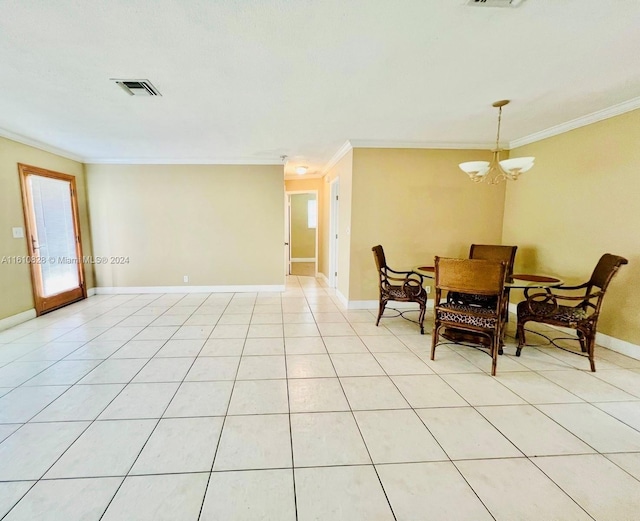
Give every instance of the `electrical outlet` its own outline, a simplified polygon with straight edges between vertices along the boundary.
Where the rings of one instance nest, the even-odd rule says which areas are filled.
[[[189,277],[188,275],[184,275],[183,277],[183,281],[184,283],[188,283],[189,281]]]
[[[19,239],[20,238],[24,238],[24,232],[22,227],[13,227],[12,230],[12,234],[13,238]]]
[[[430,294],[431,292],[431,286],[427,285],[426,287],[425,285],[425,290],[427,294]]]

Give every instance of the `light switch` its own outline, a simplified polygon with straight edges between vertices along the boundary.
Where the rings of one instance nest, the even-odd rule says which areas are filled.
[[[13,226],[12,231],[13,238],[20,239],[20,238],[24,238],[24,232],[22,227],[14,227]]]

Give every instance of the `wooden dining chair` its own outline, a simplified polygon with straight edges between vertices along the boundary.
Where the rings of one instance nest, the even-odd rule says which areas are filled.
[[[507,301],[505,297],[504,287],[507,267],[505,262],[486,260],[439,258],[435,257],[435,298],[434,315],[435,319],[432,339],[431,360],[435,360],[435,351],[442,328],[453,328],[457,331],[466,331],[487,339],[489,351],[492,361],[491,375],[496,375],[497,356],[501,345],[502,333],[505,321],[505,309]],[[493,307],[448,300],[442,301],[443,291],[457,293],[463,295],[476,295],[490,297],[495,304]]]
[[[526,299],[517,305],[517,330],[518,344],[516,356],[520,356],[522,348],[526,343],[524,326],[529,321],[575,329],[582,353],[566,350],[589,358],[591,371],[595,373],[595,362],[594,357],[596,329],[604,295],[611,280],[620,267],[628,263],[627,259],[620,256],[609,254],[604,254],[597,264],[589,280],[582,284],[574,286],[560,286],[553,291],[549,289],[545,291],[532,294],[525,290]],[[567,296],[557,291],[578,292]],[[558,303],[563,301],[566,305]]]
[[[502,262],[506,262],[506,279],[509,280],[513,274],[513,270],[517,248],[517,246],[476,244],[471,244],[469,254],[469,259],[488,260]],[[496,303],[494,298],[483,295],[473,295],[450,292],[448,296],[449,300],[461,303],[475,304],[493,308]],[[508,301],[509,295],[509,288],[505,288],[506,296]],[[504,318],[508,320],[508,306]]]
[[[391,269],[387,264],[383,248],[380,244],[372,248],[379,277],[379,311],[376,323],[377,327],[384,312],[386,306],[389,301],[408,302],[416,302],[419,306],[419,312],[418,323],[420,327],[421,334],[424,334],[424,320],[426,311],[427,295],[425,288],[423,286],[423,277],[412,271],[399,271]]]

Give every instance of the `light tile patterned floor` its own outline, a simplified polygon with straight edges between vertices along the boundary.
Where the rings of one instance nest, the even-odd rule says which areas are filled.
[[[498,363],[498,377],[491,378],[489,356],[464,346],[439,345],[435,362],[429,360],[430,335],[419,336],[416,325],[398,318],[388,318],[376,329],[372,311],[345,311],[327,289],[310,277],[290,277],[283,294],[189,294],[97,296],[0,333],[0,518],[7,520],[181,520],[371,521],[380,520],[633,520],[640,510],[640,362],[599,348],[595,375],[587,371],[588,361],[549,347],[529,347],[516,359],[512,339]]]

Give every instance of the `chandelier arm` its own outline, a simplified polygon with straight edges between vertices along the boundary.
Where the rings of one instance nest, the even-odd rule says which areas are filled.
[[[500,150],[499,141],[501,125],[502,107],[503,106],[500,106],[499,109],[498,122],[496,140],[496,150]]]

